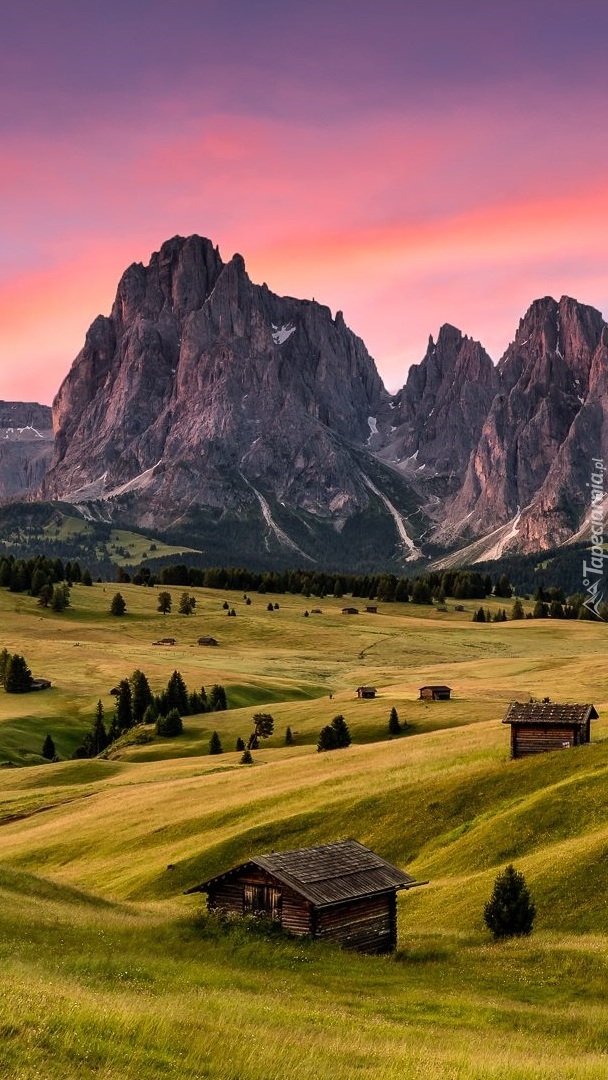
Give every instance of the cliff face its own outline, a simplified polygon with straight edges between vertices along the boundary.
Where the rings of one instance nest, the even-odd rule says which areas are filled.
[[[50,408],[33,403],[9,402],[0,401],[0,501],[30,497],[41,485],[51,459],[53,444],[51,412]]]
[[[122,277],[110,317],[97,317],[52,407],[56,449],[44,486],[45,497],[84,503],[101,500],[114,513],[126,512],[138,524],[164,528],[199,510],[256,514],[268,524],[269,502],[324,520],[340,530],[351,517],[373,506],[390,520],[386,505],[370,484],[366,463],[378,469],[367,448],[380,414],[388,408],[388,396],[364,344],[346,327],[342,316],[317,303],[275,296],[267,287],[251,284],[240,254],[224,264],[210,241],[192,237],[167,241],[147,266],[132,265]]]
[[[250,281],[240,254],[225,264],[210,241],[195,236],[168,240],[145,267],[135,263],[123,275],[110,316],[96,319],[53,405],[54,453],[43,487],[44,497],[72,501],[90,512],[153,528],[199,527],[202,515],[217,522],[227,513],[240,523],[258,521],[251,537],[306,554],[306,537],[322,525],[347,546],[367,543],[370,562],[388,534],[399,557],[414,557],[420,536],[449,551],[503,531],[488,550],[545,548],[572,538],[581,527],[588,509],[591,460],[606,455],[608,329],[599,312],[569,298],[536,300],[521,321],[513,342],[496,368],[481,345],[445,324],[399,393],[391,400],[362,341],[322,304],[278,296]]]
[[[606,360],[607,329],[599,312],[564,296],[558,303],[550,297],[534,302],[521,322],[515,338],[498,365],[499,391],[495,397],[468,465],[462,488],[446,506],[444,521],[436,536],[448,540],[455,536],[478,537],[510,521],[514,528],[511,544],[525,551],[543,548],[567,541],[581,524],[589,504],[588,483],[592,460],[605,452]]]
[[[448,490],[457,490],[461,483],[499,384],[499,378],[491,359],[479,343],[461,334],[459,330],[447,324],[441,328],[436,345],[430,337],[427,352],[421,364],[410,367],[406,384],[393,400],[392,434],[382,454],[404,470],[426,471],[427,475],[446,479]]]

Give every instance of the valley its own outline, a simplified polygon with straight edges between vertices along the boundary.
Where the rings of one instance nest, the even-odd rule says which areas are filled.
[[[193,1076],[232,1080],[394,1078],[543,1080],[547,1075],[584,1080],[605,1076],[608,945],[605,922],[608,773],[608,675],[603,664],[606,627],[598,622],[541,620],[486,624],[471,623],[475,601],[464,602],[464,612],[381,602],[376,613],[343,616],[344,599],[252,593],[250,606],[236,593],[194,588],[195,615],[157,613],[158,589],[108,583],[72,587],[71,607],[58,615],[40,608],[33,597],[0,590],[3,643],[25,655],[33,672],[53,680],[50,691],[20,695],[0,693],[0,760],[17,764],[0,771],[0,864],[3,1030],[0,1063],[11,1078],[32,1078]],[[204,915],[203,897],[183,895],[186,888],[257,853],[300,847],[353,836],[428,885],[399,896],[399,949],[392,957],[363,957],[242,923],[222,927]],[[107,759],[69,760],[101,697],[109,718],[114,700],[108,691],[138,666],[158,691],[176,667],[190,686],[224,684],[229,711],[185,717],[182,737],[111,747]],[[500,723],[510,700],[547,696],[558,701],[593,701],[599,713],[588,746],[511,762],[508,729]],[[481,916],[497,872],[511,861],[524,873],[539,909],[532,937],[494,944]],[[275,718],[274,734],[253,752],[254,766],[242,766],[234,741],[250,735],[252,714],[261,707]],[[319,729],[341,712],[354,740],[346,750],[316,753]],[[418,701],[418,687],[434,680],[454,688],[451,702]],[[39,747],[50,731],[61,761],[43,764]],[[119,587],[128,607],[124,618],[109,615],[110,599]],[[386,727],[392,705],[406,727],[392,739]],[[211,731],[219,733],[225,753],[208,755]],[[357,685],[375,685],[375,699],[357,700]],[[195,645],[202,633],[216,637],[217,649]],[[176,645],[162,650],[151,644],[160,637],[175,637]],[[223,601],[236,609],[237,618],[226,618]],[[294,746],[284,745],[287,725],[294,733]]]

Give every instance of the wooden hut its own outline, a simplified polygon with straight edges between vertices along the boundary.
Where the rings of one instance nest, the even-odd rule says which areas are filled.
[[[429,685],[419,688],[419,696],[420,700],[450,700],[451,688],[445,685]]]
[[[502,723],[511,725],[511,757],[517,759],[530,755],[558,749],[565,749],[590,742],[590,721],[599,717],[592,704],[558,704],[546,702],[516,703],[511,704]]]
[[[359,614],[359,609],[355,607],[344,607],[341,612],[344,615],[355,615]]]
[[[37,677],[33,677],[30,682],[30,690],[35,691],[41,691],[45,689],[51,688],[52,685],[51,680],[45,678]]]
[[[397,935],[396,891],[420,884],[408,874],[396,868],[356,841],[349,840],[314,847],[256,857],[191,889],[188,893],[207,892],[209,910],[230,914],[262,913],[279,922],[284,929],[295,935],[308,935],[338,943],[344,947],[371,953],[389,952],[396,947]]]
[[[377,613],[378,609],[376,605],[369,605],[365,607],[366,613]]]
[[[356,691],[358,698],[363,699],[371,699],[375,698],[377,691],[375,687],[363,686],[359,686]]]
[[[198,646],[204,646],[213,647],[218,646],[218,641],[214,637],[206,636],[198,638]]]

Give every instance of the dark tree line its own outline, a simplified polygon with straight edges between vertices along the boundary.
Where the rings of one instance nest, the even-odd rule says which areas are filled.
[[[78,561],[64,562],[60,559],[39,555],[27,559],[17,558],[11,555],[0,558],[0,587],[6,588],[15,593],[27,593],[32,596],[46,599],[41,606],[52,606],[51,600],[57,586],[64,584],[68,588],[73,584],[93,585],[90,571],[86,568],[82,571]]]

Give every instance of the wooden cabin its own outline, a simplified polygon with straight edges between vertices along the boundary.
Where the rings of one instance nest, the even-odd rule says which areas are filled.
[[[441,685],[429,685],[419,688],[419,700],[450,700],[451,693],[451,689],[449,686]]]
[[[341,612],[344,615],[354,615],[359,614],[359,609],[354,607],[344,607]]]
[[[365,609],[366,613],[377,613],[378,609],[376,605],[367,605]]]
[[[565,749],[590,742],[590,721],[599,717],[592,704],[559,704],[544,702],[515,703],[511,704],[502,723],[511,725],[511,758],[516,759],[553,750]]]
[[[358,698],[363,699],[371,699],[375,698],[377,691],[375,687],[363,686],[359,686],[356,691]]]
[[[33,677],[30,682],[30,691],[41,691],[45,689],[51,688],[52,685],[51,680],[45,678],[37,677]]]
[[[396,891],[421,884],[353,839],[309,848],[254,857],[248,861],[191,889],[189,893],[206,892],[209,910],[231,915],[263,914],[279,922],[284,929],[295,935],[308,935],[363,952],[380,953],[392,951],[397,943],[397,918]]]
[[[208,637],[200,637],[197,642],[199,646],[204,646],[213,647],[218,646],[218,641],[213,637],[206,636]]]
[[[163,638],[153,642],[153,645],[158,646],[173,646],[177,643],[175,638],[167,637],[169,638]]]

